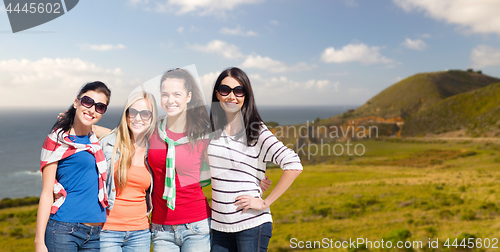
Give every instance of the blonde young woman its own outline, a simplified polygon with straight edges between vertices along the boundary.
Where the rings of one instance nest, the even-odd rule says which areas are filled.
[[[139,251],[149,252],[151,241],[148,214],[151,209],[150,194],[152,183],[151,175],[145,163],[145,155],[149,138],[152,134],[156,125],[156,103],[152,94],[140,92],[130,96],[127,102],[119,125],[107,135],[99,141],[106,157],[108,168],[107,188],[109,204],[107,210],[107,219],[100,234],[100,251],[106,252]]]

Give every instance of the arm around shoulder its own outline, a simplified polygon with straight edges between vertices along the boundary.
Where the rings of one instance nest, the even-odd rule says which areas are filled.
[[[105,135],[111,132],[111,129],[104,127],[96,125],[92,125],[92,130],[95,134],[97,138],[100,138]]]
[[[263,210],[267,208],[281,196],[291,185],[294,181],[300,174],[302,171],[302,167],[300,164],[300,169],[288,169],[284,170],[282,175],[276,186],[270,194],[265,200],[246,195],[242,196],[238,196],[234,205],[238,205],[237,211],[242,208],[244,212],[249,209]]]

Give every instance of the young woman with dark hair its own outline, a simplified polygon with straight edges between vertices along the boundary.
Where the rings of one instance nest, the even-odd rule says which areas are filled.
[[[283,145],[267,128],[260,117],[255,104],[253,92],[250,82],[246,74],[240,69],[235,67],[227,69],[221,73],[217,79],[213,89],[211,113],[211,124],[214,134],[207,150],[212,180],[212,212],[211,227],[213,231],[211,248],[212,252],[229,251],[251,252],[258,251],[266,251],[272,234],[272,219],[269,206],[286,191],[303,169],[298,156],[290,149]],[[280,166],[284,171],[275,188],[266,199],[262,199],[262,191],[259,187],[259,182],[265,178],[266,162],[272,162]]]
[[[99,251],[99,233],[103,224],[106,220],[107,195],[105,191],[106,169],[106,162],[103,153],[91,128],[102,116],[106,111],[111,92],[104,83],[97,81],[83,86],[73,104],[63,116],[56,122],[44,143],[41,156],[41,166],[43,186],[38,209],[35,242],[36,251]],[[63,195],[54,202],[54,194]]]
[[[210,178],[208,171],[206,179],[202,177],[202,165],[204,161],[204,153],[208,144],[209,122],[208,114],[204,106],[202,96],[192,76],[187,71],[178,68],[167,72],[162,76],[160,84],[161,100],[161,107],[168,114],[162,118],[150,141],[147,159],[153,173],[154,180],[152,197],[153,207],[151,218],[151,227],[153,246],[153,251],[210,251],[210,208],[199,182]]]

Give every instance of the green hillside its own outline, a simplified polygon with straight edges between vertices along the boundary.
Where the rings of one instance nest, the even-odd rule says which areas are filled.
[[[426,133],[437,134],[452,131],[464,130],[464,135],[475,136],[496,136],[500,135],[500,104],[498,100],[500,96],[500,83],[496,83],[483,88],[457,95],[438,102],[428,108],[417,113],[405,122],[403,129],[403,135],[410,136],[425,135]]]
[[[441,101],[449,97],[462,93],[478,89],[500,81],[500,79],[488,76],[483,74],[470,71],[452,70],[446,71],[427,73],[420,73],[409,77],[387,88],[369,100],[364,105],[349,113],[343,115],[344,118],[356,118],[368,116],[374,116],[388,118],[392,118],[400,116],[406,119],[420,111],[424,110]]]

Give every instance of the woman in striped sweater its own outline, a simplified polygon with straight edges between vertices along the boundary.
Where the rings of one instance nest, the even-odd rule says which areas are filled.
[[[265,126],[257,111],[251,86],[247,75],[240,68],[228,68],[220,74],[215,84],[212,97],[211,118],[211,124],[214,134],[207,150],[212,179],[212,214],[211,227],[213,231],[212,244],[212,252],[227,251],[266,251],[272,232],[272,219],[269,206],[284,193],[302,171],[302,166],[299,158],[295,152],[282,144]],[[276,187],[266,199],[262,199],[262,192],[259,186],[260,181],[265,178],[266,162],[272,162],[280,166],[284,171]]]

